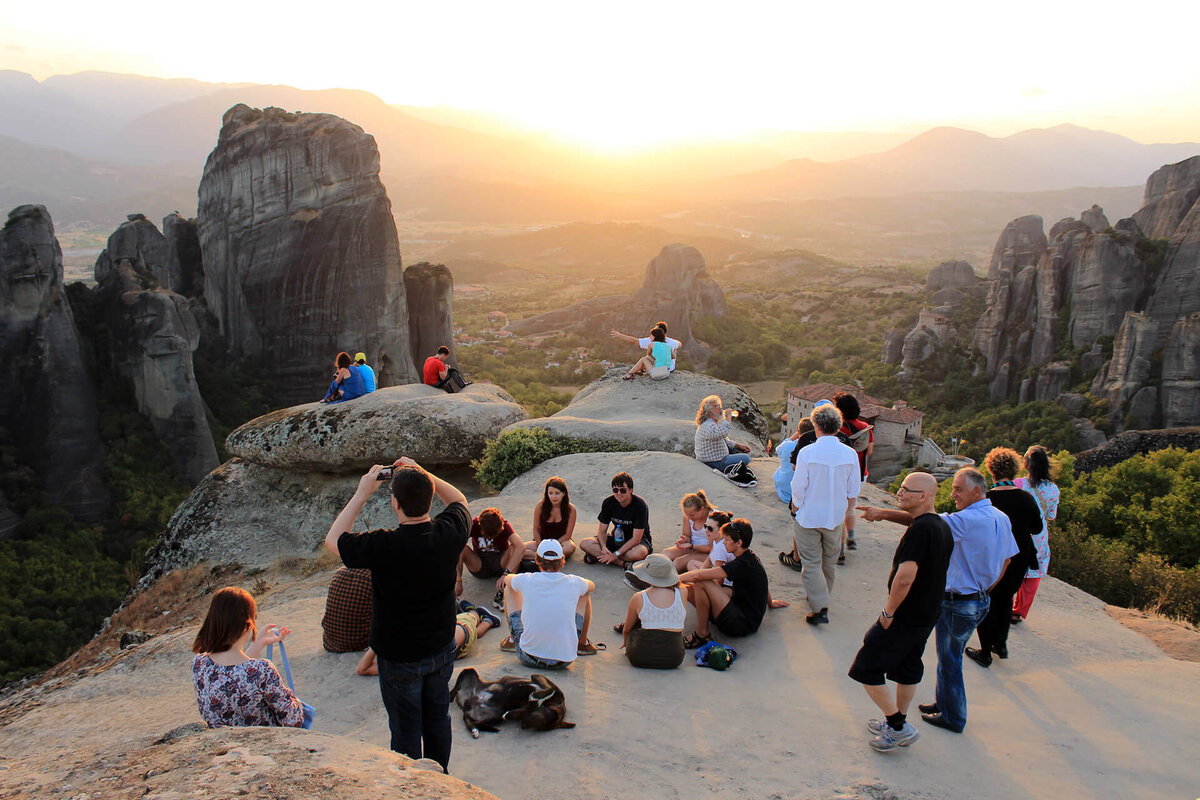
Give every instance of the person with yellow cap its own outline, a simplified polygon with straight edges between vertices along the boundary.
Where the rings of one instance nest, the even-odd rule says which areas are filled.
[[[377,387],[377,381],[373,369],[366,364],[366,355],[362,352],[358,352],[355,356],[356,364],[363,378],[367,394],[375,391]]]

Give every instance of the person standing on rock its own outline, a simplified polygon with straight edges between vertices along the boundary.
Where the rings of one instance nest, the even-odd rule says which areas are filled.
[[[897,492],[898,507],[914,518],[895,549],[891,572],[887,582],[889,593],[879,616],[868,631],[848,673],[851,678],[860,683],[884,715],[884,720],[870,719],[866,727],[876,736],[869,744],[875,751],[884,752],[909,745],[919,737],[919,732],[905,717],[923,675],[923,655],[926,643],[940,615],[953,540],[949,525],[933,511],[938,483],[929,473],[910,473]],[[896,684],[894,696],[887,690],[886,682],[889,678]]]
[[[579,546],[584,552],[585,563],[593,564],[600,563],[628,568],[634,563],[642,560],[653,551],[652,541],[649,526],[649,510],[644,500],[633,493],[633,477],[626,472],[619,472],[611,481],[612,495],[606,498],[597,517],[599,524],[595,537],[583,540]]]
[[[437,762],[447,772],[451,748],[449,683],[457,650],[455,643],[456,604],[455,583],[457,563],[467,539],[470,518],[465,495],[456,488],[426,471],[406,456],[396,461],[390,483],[391,505],[398,523],[396,528],[357,533],[351,532],[362,507],[381,484],[381,465],[372,466],[360,480],[354,495],[331,525],[324,542],[327,549],[339,555],[346,567],[371,570],[373,603],[370,644],[377,657],[381,696],[390,721],[391,749],[417,760],[423,755]],[[429,517],[434,494],[446,507],[435,518]]]
[[[854,450],[838,440],[837,434],[843,423],[841,412],[831,403],[814,407],[810,415],[817,438],[813,444],[798,450],[792,485],[792,505],[796,507],[795,520],[798,526],[794,535],[794,546],[803,566],[802,578],[811,612],[804,618],[810,625],[829,623],[828,607],[836,572],[836,564],[841,545],[841,532],[846,514],[853,509],[861,487],[858,458]]]
[[[468,385],[456,368],[447,365],[450,355],[449,348],[443,345],[438,348],[435,355],[427,358],[423,366],[423,380],[425,384],[444,390],[449,393],[455,393],[460,391]]]
[[[377,390],[377,379],[373,369],[366,364],[366,357],[364,353],[358,352],[355,357],[355,363],[363,377],[366,393],[371,393]]]
[[[962,672],[962,658],[967,641],[987,614],[990,604],[989,592],[1001,578],[1012,557],[1019,552],[1008,518],[985,497],[986,481],[982,473],[973,467],[964,467],[954,475],[951,496],[958,511],[941,515],[950,528],[954,544],[947,572],[941,609],[935,628],[938,660],[935,702],[919,706],[924,722],[959,734],[964,730],[967,717],[966,695]],[[886,520],[911,525],[913,517],[908,511],[863,507],[862,517],[868,521]]]

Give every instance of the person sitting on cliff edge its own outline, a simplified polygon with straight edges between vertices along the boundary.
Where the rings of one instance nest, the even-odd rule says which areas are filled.
[[[371,393],[377,390],[377,380],[373,368],[366,364],[366,355],[362,351],[355,354],[355,362],[364,379],[366,393]]]
[[[435,355],[427,358],[423,366],[423,383],[453,393],[459,392],[469,384],[457,369],[447,365],[450,355],[450,350],[444,345],[438,348]]]
[[[324,403],[334,403],[354,399],[367,393],[366,386],[362,373],[352,361],[348,353],[339,352],[335,361],[335,375],[326,396],[320,401]]]

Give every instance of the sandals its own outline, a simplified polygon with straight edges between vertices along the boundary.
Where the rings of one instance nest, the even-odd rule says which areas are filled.
[[[712,640],[710,635],[701,636],[697,632],[693,632],[683,642],[685,649],[691,650],[698,649]]]
[[[622,380],[631,380],[635,379],[635,375],[631,374],[627,374],[622,377]]]
[[[585,552],[583,556],[583,560],[585,564],[594,565],[599,563],[599,559],[589,553]]]
[[[613,631],[619,634],[624,634],[625,623],[621,622],[613,626]]]
[[[510,636],[506,636],[500,644],[500,650],[504,652],[516,652],[516,647],[515,643]]]
[[[607,645],[603,642],[593,643],[590,640],[577,647],[577,655],[582,656],[586,656],[595,655],[607,649]]]
[[[798,560],[789,552],[781,551],[779,554],[779,559],[780,563],[796,571],[803,571],[803,564]]]

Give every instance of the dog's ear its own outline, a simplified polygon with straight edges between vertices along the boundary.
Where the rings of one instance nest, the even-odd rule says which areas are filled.
[[[575,723],[563,721],[560,721],[557,727],[560,728],[572,728],[577,727]]]

